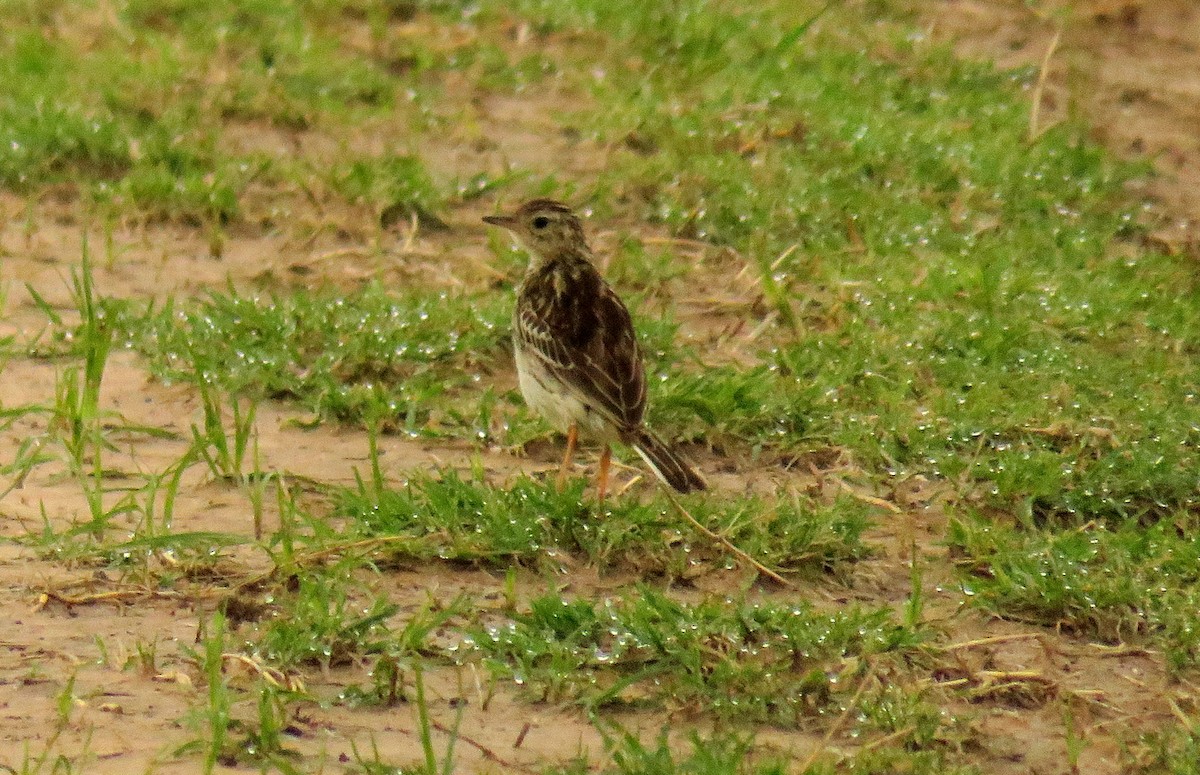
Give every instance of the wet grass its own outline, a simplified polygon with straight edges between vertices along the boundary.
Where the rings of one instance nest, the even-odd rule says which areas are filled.
[[[464,436],[484,442],[516,443],[534,435],[513,391],[495,391],[496,376],[511,370],[509,354],[511,303],[508,293],[471,294],[421,291],[398,295],[374,283],[348,293],[330,289],[278,294],[211,291],[206,299],[146,308],[124,303],[111,303],[110,317],[128,345],[146,354],[151,368],[161,379],[215,385],[234,393],[299,402],[321,419],[371,425],[416,436]],[[665,362],[675,350],[670,341],[676,324],[664,317],[642,327],[645,349]]]
[[[662,330],[648,347],[663,378],[652,403],[652,419],[678,435],[733,449],[771,449],[786,454],[826,445],[843,449],[862,467],[895,480],[923,474],[956,483],[964,500],[1020,513],[1024,519],[1159,517],[1194,506],[1199,411],[1189,354],[1200,334],[1195,293],[1187,266],[1137,247],[1134,208],[1120,186],[1134,170],[1115,163],[1084,139],[1081,128],[1067,123],[1026,142],[1028,72],[1000,73],[875,29],[869,47],[851,54],[820,24],[800,47],[769,6],[745,14],[685,3],[679,25],[642,27],[619,13],[579,1],[550,9],[536,3],[481,13],[479,35],[512,13],[532,19],[546,44],[614,22],[605,33],[643,60],[612,53],[602,79],[565,78],[597,106],[570,117],[599,142],[617,147],[607,171],[582,194],[601,213],[622,213],[735,252],[759,274],[765,299],[779,319],[759,351],[757,368],[703,367],[703,354],[678,352]],[[338,167],[330,176],[341,195],[383,216],[403,201],[411,213],[433,207],[437,199],[420,169],[377,159]],[[362,353],[366,371],[376,370],[392,404],[406,430],[422,425],[443,374],[417,375],[427,343],[419,334],[403,342],[395,333],[392,353]],[[355,419],[367,402],[357,396],[370,375],[353,368],[325,373],[318,363],[306,387],[283,375],[257,376],[269,394],[297,395],[331,417]],[[452,332],[474,325],[477,306],[497,332],[456,346],[485,367],[502,359],[504,292],[453,299],[437,322]],[[373,319],[381,293],[349,296],[346,316]],[[662,263],[651,276],[628,275],[634,287],[663,282],[679,269]],[[158,359],[175,357],[178,346],[142,339],[139,347]],[[232,320],[216,315],[209,328],[215,337],[244,335]],[[649,66],[649,52],[666,44],[670,66]],[[742,30],[734,46],[715,46],[717,31]],[[203,318],[222,305],[218,299],[187,314]],[[481,387],[466,402],[495,401]],[[277,342],[280,357],[296,343]],[[469,421],[455,432],[475,434]],[[398,303],[420,309],[420,298]]]
[[[1200,656],[1200,635],[1195,617],[1197,571],[1200,561],[1200,547],[1187,516],[1176,520],[1164,520],[1150,526],[1132,520],[1113,527],[1094,522],[1067,529],[1019,529],[982,518],[965,518],[952,524],[947,539],[954,556],[967,575],[965,582],[981,603],[1001,615],[1053,627],[1070,629],[1087,637],[1109,643],[1154,643],[1165,649],[1168,665],[1177,670],[1191,668]]]
[[[376,150],[360,156],[346,147],[346,132],[376,132],[385,121],[391,133],[427,130],[443,119],[431,109],[439,94],[428,73],[461,66],[453,43],[391,36],[388,28],[412,16],[416,9],[379,3],[317,5],[222,2],[194,6],[163,0],[140,0],[119,5],[111,14],[95,3],[10,3],[1,11],[0,72],[6,83],[0,101],[0,185],[36,198],[50,188],[70,190],[104,212],[200,224],[213,228],[248,219],[269,224],[278,215],[244,207],[253,186],[304,190],[309,199],[369,203],[385,221],[400,213],[428,213],[442,205],[447,192],[432,185],[422,163],[402,153]],[[246,127],[276,133],[284,145],[300,136],[320,137],[333,143],[337,158],[248,145],[239,140]]]
[[[671,504],[662,496],[642,500],[624,499],[598,504],[583,492],[586,482],[580,478],[560,492],[545,483],[522,477],[499,489],[449,472],[436,479],[415,474],[403,489],[363,487],[338,491],[333,514],[351,520],[368,535],[411,538],[399,550],[415,558],[481,562],[507,568],[515,562],[552,570],[563,556],[583,555],[601,570],[636,568],[641,575],[688,579],[734,559],[721,557],[721,547],[683,527]],[[796,493],[789,499],[704,497],[687,499],[692,516],[768,566],[783,572],[820,576],[868,553],[861,536],[870,523],[866,506],[848,498],[827,502]]]
[[[798,46],[775,9],[735,12],[688,4],[681,24],[642,24],[581,2],[534,8],[561,32],[599,23],[646,58],[631,68],[614,61],[590,91],[607,109],[585,117],[599,141],[623,146],[591,193],[599,202],[630,201],[635,217],[662,222],[678,234],[733,248],[761,270],[764,292],[786,324],[775,329],[774,348],[761,354],[765,371],[749,381],[740,370],[705,371],[695,392],[686,376],[659,405],[680,423],[693,411],[744,438],[793,448],[819,438],[850,451],[859,464],[892,477],[930,475],[963,483],[963,493],[1030,518],[1162,516],[1195,503],[1197,384],[1191,358],[1200,330],[1189,267],[1136,247],[1135,209],[1121,183],[1137,170],[1119,165],[1085,140],[1082,128],[1067,123],[1028,143],[1028,110],[1020,91],[1031,84],[1032,72],[1001,73],[878,31],[858,53],[833,49],[838,33],[832,25]],[[706,407],[696,395],[744,399]],[[670,54],[664,65],[649,55],[664,45]],[[735,29],[731,45],[716,45]]]
[[[212,383],[229,391],[298,402],[324,419],[364,422],[378,419],[389,430],[438,435],[443,425],[462,433],[490,437],[492,429],[478,425],[483,409],[477,396],[507,340],[509,311],[498,296],[485,303],[459,295],[415,293],[399,298],[374,283],[348,295],[330,290],[272,296],[213,291],[206,300],[135,313],[125,304],[116,315],[132,347],[149,354],[151,367],[162,379]],[[454,405],[452,397],[470,386],[478,387],[466,415]]]
[[[1200,435],[1195,358],[1200,332],[1194,266],[1147,249],[1125,181],[1145,171],[1112,161],[1071,121],[1029,138],[1028,93],[1036,74],[960,62],[907,27],[896,4],[755,4],[574,0],[462,3],[187,3],[135,0],[108,17],[87,3],[12,4],[0,11],[0,185],[32,200],[66,193],[109,215],[286,233],[301,242],[324,226],[287,208],[336,203],[367,222],[342,236],[368,242],[382,229],[414,222],[448,251],[485,238],[498,274],[488,284],[333,287],[218,288],[199,298],[118,302],[83,293],[78,330],[52,319],[56,357],[81,361],[59,385],[62,442],[94,513],[77,528],[30,537],[31,544],[174,585],[163,556],[181,550],[211,571],[230,536],[172,533],[170,512],[183,470],[206,462],[215,478],[243,495],[260,531],[265,481],[278,486],[281,526],[256,543],[274,570],[225,601],[235,635],[219,619],[196,660],[208,682],[206,747],[210,768],[229,752],[230,708],[260,703],[247,743],[276,753],[287,708],[314,700],[298,689],[232,689],[222,672],[222,651],[236,635],[254,660],[286,670],[370,667],[338,703],[392,705],[412,697],[423,664],[482,666],[535,701],[579,703],[607,730],[609,772],[784,772],[752,742],[759,724],[867,742],[859,752],[812,757],[806,772],[966,772],[977,740],[937,683],[940,633],[924,623],[919,571],[905,600],[861,606],[808,603],[740,581],[721,595],[698,593],[737,563],[689,529],[662,495],[642,489],[598,505],[578,479],[562,491],[529,476],[493,482],[483,472],[413,471],[390,483],[372,458],[357,488],[320,488],[319,505],[302,505],[251,459],[255,402],[274,399],[306,408],[314,422],[341,422],[377,433],[515,447],[549,435],[512,388],[508,332],[512,287],[524,257],[501,241],[448,228],[449,215],[534,193],[566,196],[592,214],[591,232],[617,225],[610,276],[632,306],[649,362],[652,425],[706,453],[705,464],[742,472],[783,461],[768,477],[792,477],[786,466],[833,460],[882,497],[917,481],[937,487],[949,524],[944,537],[964,601],[994,615],[1103,642],[1161,649],[1174,678],[1186,678],[1198,663],[1195,526]],[[683,501],[695,519],[798,584],[850,596],[860,564],[880,555],[872,497],[838,497],[797,486],[766,497],[720,492]],[[105,358],[115,343],[137,350],[157,379],[201,385],[206,415],[191,451],[114,508],[103,459],[113,448],[96,402]],[[571,108],[546,118],[552,130],[607,151],[602,171],[580,181],[534,166],[449,174],[421,152],[432,141],[470,137],[482,115],[463,94],[520,99],[551,85]],[[504,610],[487,610],[466,599],[406,611],[366,580],[402,563],[508,571]],[[731,266],[756,280],[731,320],[757,336],[687,345],[685,307],[731,281]],[[633,709],[741,723],[746,736],[651,741],[605,725],[612,714]],[[1182,772],[1196,741],[1182,727],[1139,740],[1130,755],[1145,772]],[[609,595],[565,592],[554,585],[580,561],[607,578],[639,578]],[[290,151],[254,150],[237,140],[246,133],[284,140]],[[22,476],[46,462],[32,453],[2,471]],[[696,248],[687,260],[661,234]],[[226,436],[222,417],[237,407],[237,427]],[[518,577],[548,591],[518,595]],[[261,210],[261,193],[288,206]],[[131,538],[119,518],[140,518]]]
[[[836,689],[850,685],[868,657],[880,654],[913,652],[923,636],[891,621],[886,610],[850,610],[832,614],[807,607],[751,603],[734,599],[713,599],[698,605],[681,604],[645,585],[621,599],[597,604],[587,600],[567,601],[555,592],[530,601],[528,613],[519,613],[511,623],[491,626],[472,635],[473,643],[493,670],[513,679],[540,702],[554,702],[574,698],[590,706],[651,703],[695,712],[702,710],[723,717],[793,726],[828,709]]]

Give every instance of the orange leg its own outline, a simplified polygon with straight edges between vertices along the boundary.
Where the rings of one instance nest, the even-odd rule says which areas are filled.
[[[577,444],[578,433],[576,424],[572,423],[567,434],[567,444],[565,454],[558,474],[556,480],[556,488],[561,491],[564,488],[569,469],[572,463]]]
[[[605,444],[599,462],[599,466],[597,482],[597,494],[599,503],[603,503],[606,495],[608,482],[610,464],[611,460],[611,447]]]

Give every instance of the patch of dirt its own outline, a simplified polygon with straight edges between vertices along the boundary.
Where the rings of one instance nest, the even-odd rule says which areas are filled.
[[[0,550],[0,605],[12,630],[0,643],[0,763],[19,768],[25,744],[35,757],[45,751],[87,761],[85,772],[122,774],[131,772],[196,773],[195,756],[176,758],[175,750],[206,735],[205,718],[191,709],[203,704],[204,683],[187,651],[196,648],[197,624],[211,613],[211,603],[166,599],[70,606],[56,602],[38,603],[36,590],[62,587],[66,582],[60,565],[32,559],[7,547]],[[540,772],[542,762],[565,762],[585,751],[597,757],[603,750],[602,740],[582,713],[551,706],[532,706],[507,686],[492,687],[486,675],[469,667],[440,669],[424,675],[436,750],[444,752],[460,706],[464,709],[456,749],[459,771]],[[288,721],[284,744],[310,770],[340,770],[356,761],[356,751],[371,762],[377,750],[381,761],[407,765],[422,757],[410,677],[405,700],[393,707],[305,706]],[[415,571],[391,573],[382,583],[408,616],[430,596],[450,598],[461,589],[498,599],[504,579],[431,567]],[[312,671],[303,677],[305,688],[316,697],[334,700],[347,688],[364,680],[363,669]],[[256,672],[252,664],[229,659],[226,669],[233,687],[249,685]],[[60,733],[58,697],[71,676],[74,681],[69,705],[70,721]],[[663,719],[648,715],[626,719],[631,729],[655,733]],[[235,652],[240,636],[235,630],[230,637],[230,650]]]
[[[922,565],[927,617],[946,632],[943,666],[924,687],[970,724],[980,770],[990,773],[1121,773],[1123,740],[1170,718],[1173,692],[1161,655],[1130,649],[1107,649],[1043,628],[995,620],[964,608],[942,543],[945,527],[936,483],[910,482],[893,494],[861,491],[851,470],[768,467],[726,469],[727,461],[700,457],[714,485],[725,491],[770,492],[790,487],[846,489],[881,509],[880,526],[868,537],[877,555],[859,564],[850,583],[759,594],[838,607],[857,602],[903,606],[912,590],[912,552]],[[0,637],[0,764],[20,768],[23,746],[78,760],[86,752],[88,772],[195,772],[195,758],[174,759],[170,752],[201,734],[187,714],[200,703],[200,677],[188,653],[216,602],[215,595],[170,596],[149,588],[132,597],[71,604],[72,598],[130,587],[129,582],[13,544],[0,544],[0,621],[11,624]],[[1040,125],[1059,120],[1077,105],[1090,118],[1096,137],[1122,154],[1151,157],[1161,174],[1146,190],[1156,201],[1155,236],[1168,251],[1195,252],[1200,236],[1200,6],[1185,0],[1105,0],[1035,13],[1019,0],[939,0],[925,5],[932,35],[952,42],[964,56],[992,58],[1002,66],[1040,63],[1060,27],[1042,95]],[[380,230],[368,208],[323,209],[320,198],[273,214],[266,199],[252,208],[260,217],[302,219],[301,230],[234,229],[217,237],[184,225],[119,223],[87,230],[101,293],[134,299],[194,295],[230,282],[245,288],[327,283],[348,288],[375,278],[387,284],[479,288],[496,282],[479,217],[491,208],[470,200],[452,210],[447,231],[434,232],[408,224]],[[502,687],[489,704],[483,701],[485,677],[466,668],[439,670],[427,676],[440,751],[461,701],[467,702],[457,754],[461,772],[534,772],[587,751],[594,762],[604,760],[600,737],[577,708],[530,704]],[[563,133],[551,116],[570,113],[575,97],[550,91],[499,100],[468,84],[456,85],[466,119],[432,147],[420,149],[446,181],[482,169],[586,177],[603,168],[606,150]],[[45,325],[25,283],[60,310],[72,310],[67,274],[82,253],[80,220],[75,202],[34,202],[0,192],[0,255],[9,296],[0,334],[31,335]],[[130,354],[118,354],[106,370],[102,405],[131,423],[169,430],[171,438],[124,432],[105,464],[131,476],[162,471],[183,455],[200,406],[193,390],[151,381]],[[383,759],[400,765],[422,758],[414,710],[305,706],[288,735],[305,768],[339,770],[376,744]],[[259,408],[258,431],[264,469],[286,471],[298,482],[349,483],[367,464],[365,435],[339,427],[300,428],[301,413],[268,402]],[[60,531],[87,513],[79,487],[60,462],[43,466],[0,501],[0,539],[36,535],[45,524]],[[495,480],[553,466],[559,450],[548,444],[522,459],[501,450],[385,437],[381,442],[388,477],[448,466],[467,470],[477,459]],[[762,315],[761,298],[753,286],[712,282],[720,291],[687,299],[678,312],[683,336],[712,346],[732,360],[758,336],[743,325],[748,308]],[[213,482],[197,466],[184,475],[175,509],[174,529],[252,535],[251,505],[245,492]],[[430,596],[449,599],[463,590],[482,601],[502,593],[504,578],[433,564],[379,575],[371,583],[410,614]],[[8,362],[0,382],[0,407],[49,402],[60,366],[40,359]],[[330,141],[244,126],[229,141],[279,155]],[[822,733],[765,730],[759,741],[800,761],[826,743]],[[630,580],[575,567],[558,580],[569,591],[602,595]],[[667,246],[715,278],[736,274],[737,257],[709,254],[705,245]],[[45,417],[29,416],[0,435],[0,460],[11,460],[22,440],[46,436]],[[307,687],[319,696],[335,697],[362,672],[335,669],[304,674]],[[622,724],[654,734],[670,718],[650,713],[622,716]],[[57,737],[58,698],[73,675],[70,721]],[[245,569],[266,569],[266,559],[246,549],[230,549],[229,559]],[[713,576],[685,596],[740,586],[744,579]],[[1086,743],[1074,768],[1067,755],[1068,725]],[[546,579],[521,574],[520,595],[543,593]],[[273,498],[266,498],[267,531],[277,524]],[[624,226],[649,241],[663,238],[633,223]],[[839,738],[834,744],[853,751],[855,741]]]

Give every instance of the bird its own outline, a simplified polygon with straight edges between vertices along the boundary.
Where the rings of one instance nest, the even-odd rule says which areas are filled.
[[[530,255],[530,262],[517,291],[512,320],[514,355],[520,390],[528,406],[566,436],[566,449],[556,482],[562,489],[581,433],[602,445],[597,478],[597,499],[603,502],[607,488],[612,443],[620,442],[634,449],[661,481],[682,493],[707,489],[707,483],[689,463],[644,424],[647,395],[643,358],[628,308],[598,271],[579,217],[566,204],[550,199],[539,198],[526,201],[510,214],[483,216],[483,222],[507,229]]]

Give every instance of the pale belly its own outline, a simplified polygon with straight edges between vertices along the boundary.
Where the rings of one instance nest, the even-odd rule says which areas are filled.
[[[577,424],[580,433],[586,437],[607,443],[618,440],[619,435],[610,423],[599,413],[592,408],[573,390],[561,385],[556,378],[548,373],[536,358],[526,357],[518,347],[514,351],[520,389],[528,406],[541,416],[558,431],[566,433],[572,424]]]

